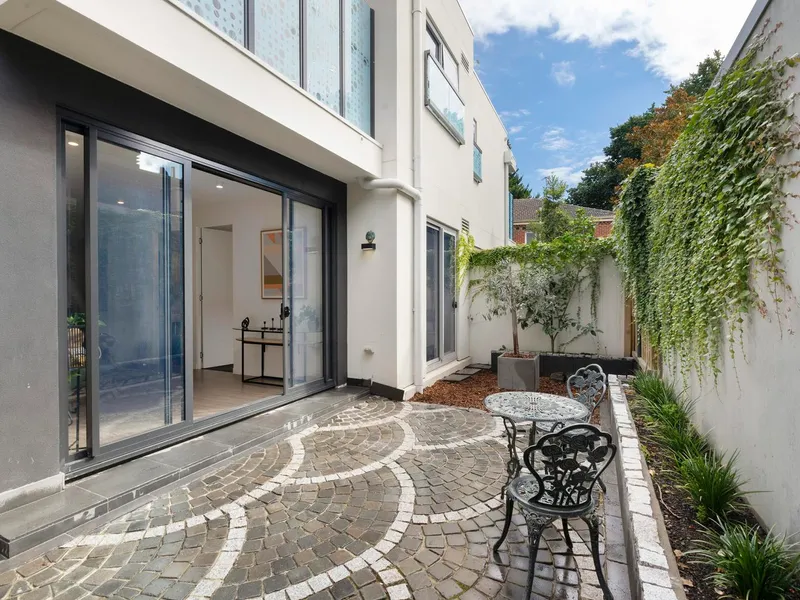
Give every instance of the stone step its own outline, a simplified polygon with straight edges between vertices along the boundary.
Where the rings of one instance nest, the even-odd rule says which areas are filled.
[[[325,420],[354,401],[369,394],[368,388],[348,386],[343,388],[328,391],[278,407],[272,410],[206,433],[199,437],[111,468],[68,484],[63,491],[0,514],[0,557],[10,558],[50,540],[109,512],[132,502],[186,477],[260,445],[274,443],[301,427]]]

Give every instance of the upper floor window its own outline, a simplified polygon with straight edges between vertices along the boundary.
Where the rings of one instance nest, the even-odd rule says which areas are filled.
[[[435,28],[429,23],[426,30],[427,44],[427,49],[442,68],[446,76],[457,91],[459,87],[459,71],[458,64],[453,55],[444,43],[441,36]]]
[[[315,98],[368,134],[373,135],[373,57],[374,13],[365,0],[178,0],[206,22],[249,51],[294,83],[307,91]]]

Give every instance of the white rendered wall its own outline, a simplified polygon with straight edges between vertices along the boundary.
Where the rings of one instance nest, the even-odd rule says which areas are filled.
[[[262,299],[260,287],[260,231],[282,229],[281,197],[252,187],[253,193],[234,201],[193,203],[193,226],[197,228],[233,224],[233,317],[230,341],[233,351],[234,373],[241,374],[241,347],[232,328],[239,327],[242,320],[249,316],[252,328],[260,327],[266,321],[269,327],[274,316],[276,325],[280,324],[279,316],[281,299]],[[267,347],[265,361],[265,375],[275,377],[283,377],[283,351],[281,347]],[[245,375],[260,375],[260,348],[249,344],[245,349]],[[195,319],[195,346],[199,345],[199,319]],[[199,316],[199,302],[195,297],[195,314]]]
[[[721,351],[720,373],[716,383],[711,377],[702,382],[695,376],[690,377],[688,397],[697,398],[695,420],[701,431],[709,433],[716,449],[728,453],[739,452],[737,464],[746,482],[745,489],[763,491],[747,497],[767,526],[792,534],[800,533],[800,478],[797,474],[796,462],[800,454],[800,405],[796,394],[800,384],[800,339],[795,332],[800,331],[800,318],[796,298],[784,304],[793,308],[781,327],[773,316],[766,320],[754,311],[745,324],[744,348],[735,347],[735,359],[731,358],[727,344]],[[782,55],[787,56],[800,52],[800,4],[792,0],[773,0],[754,31],[759,32],[765,19],[770,19],[771,27],[779,23],[784,24],[763,51],[771,54],[779,44],[783,46]],[[800,229],[784,228],[783,238],[786,279],[794,290],[800,290]],[[800,194],[800,183],[796,179],[787,186],[787,192]],[[789,92],[797,94],[800,90],[800,83],[795,78]],[[673,376],[676,384],[682,387],[684,378],[678,373]],[[787,159],[794,162],[800,159],[800,152]],[[761,281],[760,289],[766,289]]]
[[[624,298],[620,273],[613,260],[609,258],[603,261],[600,271],[600,297],[598,303],[598,328],[603,331],[596,336],[585,335],[562,349],[557,344],[568,340],[574,335],[574,331],[560,334],[557,340],[556,351],[575,353],[598,353],[605,356],[624,357]],[[487,312],[484,298],[479,295],[472,302],[470,308],[470,353],[475,362],[489,363],[491,351],[503,347],[512,348],[512,333],[510,316],[506,315],[488,320],[482,316]],[[520,331],[519,339],[521,351],[537,351],[550,352],[551,345],[549,336],[545,335],[539,326],[534,326]],[[575,315],[580,304],[582,321],[587,322],[590,313],[590,294],[587,284],[580,297],[576,296],[571,305],[571,314]]]

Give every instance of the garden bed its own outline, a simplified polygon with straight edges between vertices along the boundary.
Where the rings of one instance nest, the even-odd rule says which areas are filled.
[[[699,548],[702,541],[706,538],[703,527],[697,523],[695,508],[678,472],[673,458],[657,440],[653,430],[644,419],[644,408],[631,388],[626,387],[625,391],[658,500],[671,546],[673,550],[688,600],[715,600],[726,595],[727,591],[717,588],[709,578],[714,572],[713,567],[689,552]],[[730,520],[753,527],[759,525],[754,516],[748,509],[729,515]],[[800,600],[800,590],[794,588],[786,596],[786,600]]]
[[[504,391],[497,386],[497,375],[488,370],[481,371],[461,382],[453,382],[439,381],[427,388],[423,392],[412,397],[411,401],[451,406],[463,408],[476,408],[485,411],[484,400],[488,395]],[[567,396],[566,383],[555,381],[547,377],[539,377],[539,392],[563,396]]]

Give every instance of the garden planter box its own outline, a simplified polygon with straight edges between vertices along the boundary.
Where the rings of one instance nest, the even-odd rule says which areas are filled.
[[[599,364],[606,374],[627,375],[634,375],[638,367],[636,359],[602,356],[594,354],[548,353],[540,353],[540,375],[547,376],[555,372],[562,372],[569,376],[579,369],[590,364]]]
[[[498,358],[498,386],[502,389],[520,390],[529,391],[538,391],[540,370],[539,367],[539,355],[525,358],[519,358],[508,356],[504,354]]]
[[[491,350],[491,370],[494,374],[498,372],[498,361],[499,357],[505,353],[505,350]]]

